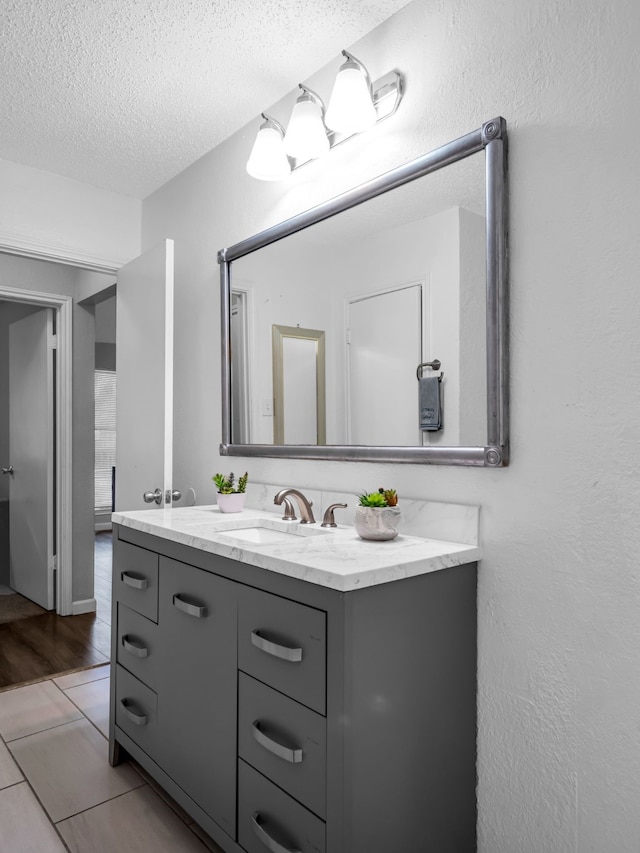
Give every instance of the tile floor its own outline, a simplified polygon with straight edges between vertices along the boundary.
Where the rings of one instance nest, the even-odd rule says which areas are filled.
[[[0,850],[4,853],[177,853],[222,853],[211,839],[133,763],[111,768],[108,762],[108,741],[109,666],[107,665],[0,692]]]

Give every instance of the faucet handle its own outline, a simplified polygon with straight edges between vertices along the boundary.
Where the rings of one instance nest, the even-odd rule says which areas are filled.
[[[284,505],[284,515],[282,516],[282,520],[287,521],[297,521],[293,504],[289,499],[285,497],[282,502]]]
[[[334,517],[334,510],[337,508],[347,508],[347,504],[343,503],[336,503],[329,506],[326,510],[324,514],[322,524],[321,522],[321,527],[327,527],[332,528],[337,527]]]

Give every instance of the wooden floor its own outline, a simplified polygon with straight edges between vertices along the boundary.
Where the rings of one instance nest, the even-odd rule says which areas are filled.
[[[63,672],[106,663],[110,659],[111,532],[96,534],[96,596],[98,611],[94,613],[63,617],[50,613],[17,620],[0,625],[0,690]]]

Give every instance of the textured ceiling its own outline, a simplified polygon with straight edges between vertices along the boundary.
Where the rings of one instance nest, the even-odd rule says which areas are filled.
[[[134,197],[143,198],[259,114],[305,79],[404,5],[408,0],[181,0],[0,0],[0,158],[56,173]]]

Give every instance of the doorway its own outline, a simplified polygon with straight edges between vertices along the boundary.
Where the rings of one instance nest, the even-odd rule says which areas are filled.
[[[17,595],[48,611],[55,609],[55,496],[54,410],[55,384],[54,365],[55,330],[52,308],[6,302],[0,304],[0,320],[3,355],[0,368],[0,391],[4,404],[2,408],[3,432],[9,433],[2,442],[4,459],[0,484],[1,495],[7,506],[9,547],[2,547],[5,554],[9,550],[9,558],[0,569],[0,582],[8,595]],[[12,603],[5,596],[3,604]]]
[[[429,352],[430,300],[428,282],[413,282],[350,298],[346,301],[347,379],[347,423],[349,444],[376,446],[402,445],[413,446],[421,444],[416,383],[416,368],[423,360],[423,353]]]
[[[0,478],[0,656],[0,690],[62,671],[101,664],[109,660],[109,626],[99,622],[94,613],[60,617],[60,603],[56,602],[55,559],[59,553],[60,531],[67,527],[56,511],[56,499],[61,487],[58,473],[61,433],[54,431],[54,398],[60,381],[57,374],[53,346],[60,327],[53,322],[58,312],[52,307],[24,299],[0,300],[0,444],[5,472]]]
[[[47,308],[53,316],[52,326],[55,330],[55,352],[54,367],[50,379],[53,395],[55,387],[54,424],[54,436],[51,449],[52,457],[51,464],[54,472],[52,502],[55,509],[52,534],[54,544],[53,591],[56,612],[62,616],[72,613],[72,529],[71,506],[72,487],[71,394],[71,332],[72,298],[68,296],[16,289],[0,285],[0,302],[7,307],[8,316],[35,315]],[[8,444],[8,417],[5,422],[4,440]],[[1,467],[10,467],[12,463],[8,459]],[[8,487],[4,497],[8,504]],[[6,555],[6,544],[1,551]],[[3,454],[8,455],[8,447]]]

